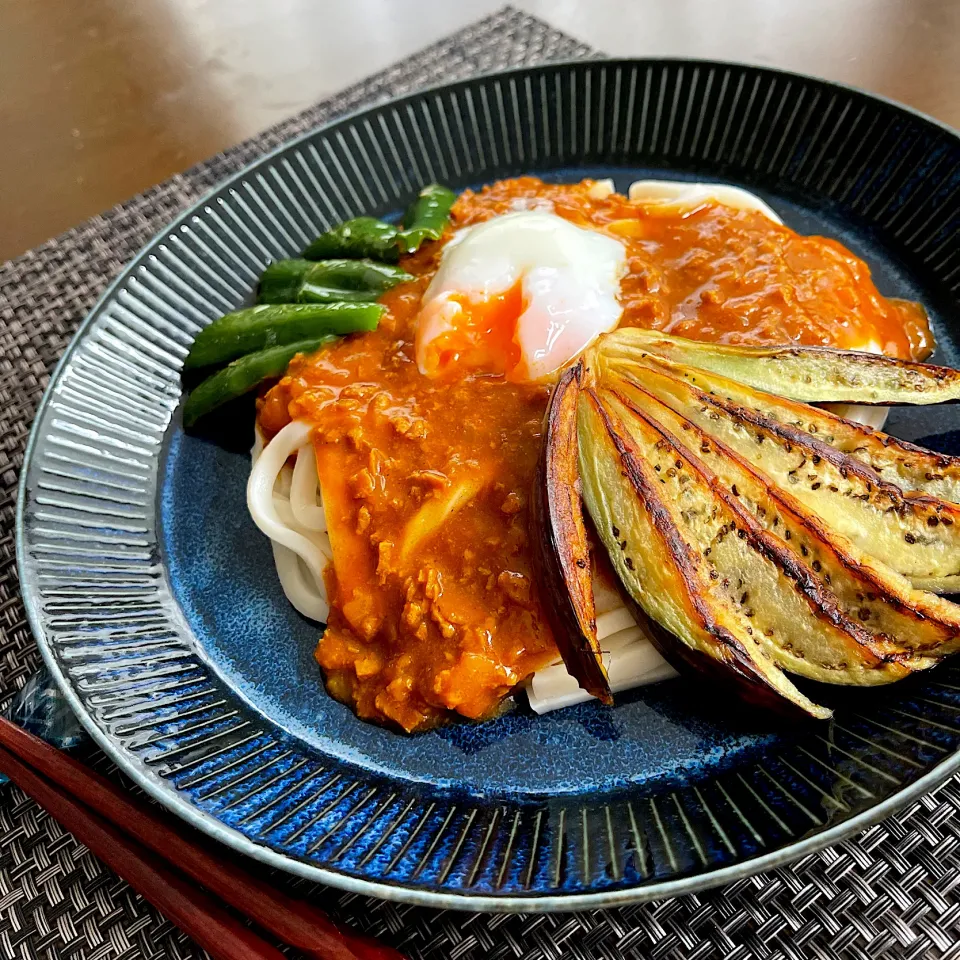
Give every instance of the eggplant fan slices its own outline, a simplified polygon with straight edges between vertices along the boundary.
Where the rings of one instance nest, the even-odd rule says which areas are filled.
[[[608,703],[612,698],[600,652],[589,571],[591,539],[583,505],[635,612],[649,621],[651,637],[666,660],[729,686],[743,699],[789,713],[829,718],[830,712],[795,686],[792,676],[838,685],[871,686],[891,683],[915,671],[928,669],[960,646],[960,607],[938,595],[960,586],[960,460],[914,446],[814,406],[810,402],[932,404],[960,398],[960,371],[858,352],[812,347],[736,347],[692,341],[632,327],[608,334],[559,380],[550,401],[536,492],[537,555],[541,581],[557,602],[546,604],[566,667],[591,694]]]

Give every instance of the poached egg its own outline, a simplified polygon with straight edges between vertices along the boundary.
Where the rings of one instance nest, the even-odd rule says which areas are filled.
[[[443,250],[439,268],[422,299],[416,334],[416,358],[421,374],[439,377],[456,369],[504,374],[512,381],[535,381],[549,376],[574,359],[600,335],[616,328],[623,311],[618,301],[620,280],[627,270],[626,248],[619,240],[579,226],[544,210],[526,210],[505,214],[459,231]]]

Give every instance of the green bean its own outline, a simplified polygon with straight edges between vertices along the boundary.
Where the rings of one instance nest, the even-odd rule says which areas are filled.
[[[450,210],[457,196],[449,189],[439,184],[431,184],[422,189],[417,199],[404,218],[405,228],[398,234],[398,242],[405,253],[415,252],[424,240],[438,240],[449,221]]]
[[[257,289],[257,302],[271,304],[296,303],[299,290],[307,273],[316,265],[314,261],[303,259],[288,259],[274,262],[268,265],[261,275]]]
[[[254,389],[266,379],[283,375],[292,359],[299,353],[311,353],[337,338],[332,336],[308,339],[267,349],[241,357],[200,383],[189,395],[183,410],[183,423],[188,427],[194,425],[198,419],[222,405]]]
[[[306,249],[302,256],[309,260],[321,260],[331,258],[346,258],[351,259],[368,258],[393,263],[398,260],[400,251],[397,241],[398,231],[396,227],[372,217],[357,217],[329,230],[315,239]]]
[[[369,292],[352,290],[345,290],[341,288],[329,287],[318,284],[305,284],[300,291],[298,303],[303,304],[332,304],[341,302],[350,303],[368,303],[377,301],[378,295]]]
[[[212,322],[198,334],[184,363],[185,370],[220,364],[264,348],[288,344],[329,334],[338,335],[375,329],[385,308],[375,303],[329,303],[313,304],[260,305],[225,315]]]
[[[260,281],[258,299],[259,303],[323,303],[341,301],[374,301],[387,290],[399,283],[413,279],[412,275],[398,267],[367,260],[336,259],[316,262],[304,260],[279,261],[267,267]]]
[[[438,240],[449,221],[450,210],[456,198],[454,192],[439,184],[432,184],[423,188],[403,219],[404,229],[400,230],[392,225],[372,217],[356,217],[327,231],[312,242],[301,256],[308,260],[322,260],[332,258],[360,259],[365,257],[395,264],[401,253],[414,253],[425,240]]]

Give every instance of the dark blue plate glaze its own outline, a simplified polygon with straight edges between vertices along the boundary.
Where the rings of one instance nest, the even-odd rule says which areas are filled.
[[[622,696],[611,710],[593,702],[538,718],[525,704],[490,724],[459,724],[409,738],[363,723],[325,694],[312,654],[319,628],[293,612],[276,581],[269,547],[243,505],[253,418],[249,404],[230,407],[201,434],[184,435],[179,420],[179,366],[199,326],[245,300],[267,260],[295,252],[326,225],[359,213],[395,214],[422,183],[437,180],[463,187],[522,172],[560,181],[613,175],[620,190],[641,176],[723,180],[753,188],[797,230],[836,237],[868,261],[882,293],[924,301],[933,316],[942,362],[958,365],[960,145],[953,133],[901,108],[824,82],[754,68],[695,62],[626,61],[550,66],[469,81],[372,109],[308,135],[264,158],[213,193],[150,244],[98,304],[65,357],[36,421],[21,491],[19,534],[21,573],[30,616],[49,666],[94,737],[152,794],[190,821],[252,856],[335,885],[417,902],[490,910],[549,910],[644,899],[712,885],[800,855],[873,821],[960,765],[960,671],[950,664],[885,690],[816,692],[840,708],[831,724],[785,727],[763,715],[740,714],[676,679]],[[894,412],[889,432],[957,453],[960,413],[952,407]]]

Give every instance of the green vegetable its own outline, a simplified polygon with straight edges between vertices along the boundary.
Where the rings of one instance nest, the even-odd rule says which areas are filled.
[[[400,232],[397,239],[403,251],[407,253],[415,252],[424,240],[438,240],[449,220],[449,212],[457,196],[452,191],[440,184],[431,184],[422,189],[417,199],[404,217],[405,228]]]
[[[274,304],[285,303],[296,303],[298,293],[305,277],[316,264],[314,261],[303,259],[289,259],[273,262],[266,267],[260,278],[257,289],[257,302]]]
[[[260,279],[258,298],[259,303],[325,303],[341,301],[372,301],[397,284],[414,278],[398,267],[367,260],[334,259],[317,262],[306,260],[284,260],[269,265]]]
[[[329,303],[325,304],[310,304],[260,305],[225,315],[212,322],[198,334],[185,361],[185,370],[220,364],[264,348],[289,344],[325,335],[339,335],[375,329],[385,308],[375,303]]]
[[[190,393],[183,410],[183,420],[186,427],[194,425],[198,419],[222,405],[254,389],[265,379],[282,376],[292,359],[299,353],[311,353],[337,338],[330,336],[322,336],[274,347],[244,356],[225,367],[202,382]]]
[[[372,217],[363,216],[349,220],[317,237],[302,254],[305,259],[316,261],[331,258],[343,258],[352,259],[369,258],[394,263],[399,259],[400,249],[397,242],[398,231],[396,227]]]
[[[411,253],[417,251],[424,240],[438,240],[449,221],[449,212],[456,198],[455,192],[439,184],[431,184],[421,190],[417,199],[404,216],[404,229],[400,230],[394,226],[372,217],[357,217],[327,231],[311,243],[303,253],[303,258],[314,261],[336,258],[358,259],[367,258],[396,264],[401,253]]]

